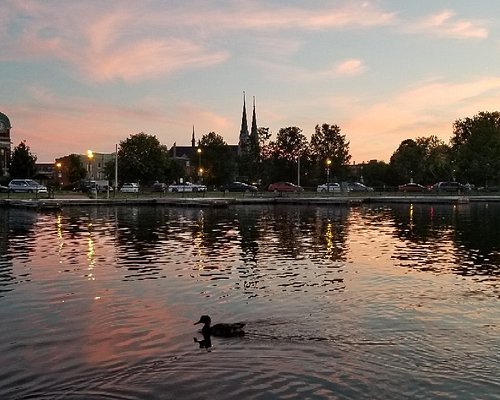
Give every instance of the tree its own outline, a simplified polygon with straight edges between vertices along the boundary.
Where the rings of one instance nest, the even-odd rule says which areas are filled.
[[[458,179],[477,184],[486,185],[500,182],[500,112],[481,112],[472,118],[467,118],[455,121],[453,128],[452,147],[456,160],[455,167]]]
[[[122,183],[126,181],[137,182],[143,185],[149,185],[158,180],[163,182],[168,175],[169,161],[168,151],[167,147],[161,144],[155,136],[146,134],[142,132],[131,136],[120,143],[118,153],[118,169],[119,179]],[[114,177],[114,162],[110,162],[107,166],[106,170],[108,175],[112,167]]]
[[[36,171],[36,163],[37,157],[31,153],[30,148],[23,140],[18,146],[14,148],[11,159],[9,167],[10,176],[13,178],[31,178],[35,175]]]
[[[331,160],[331,167],[335,170],[339,170],[350,162],[351,156],[349,153],[349,143],[346,139],[346,136],[341,134],[341,128],[337,125],[329,125],[325,123],[321,125],[316,125],[315,132],[311,137],[310,147],[311,155],[315,161],[323,163],[327,160]]]
[[[266,145],[270,139],[272,134],[269,132],[269,128],[265,127],[259,127],[258,130],[258,140],[259,152],[261,153],[262,148]]]
[[[68,177],[69,183],[73,184],[85,178],[86,174],[86,170],[81,159],[79,155],[75,154],[72,154],[67,157],[66,163],[63,166],[64,169],[66,169],[66,173]]]
[[[425,175],[424,183],[433,183],[444,180],[455,179],[455,175],[453,165],[453,160],[451,148],[442,141],[431,135],[431,139],[427,144],[427,151],[425,165],[426,177]]]
[[[412,139],[407,139],[402,141],[397,150],[393,154],[390,159],[390,168],[393,170],[398,182],[403,183],[413,181],[422,182],[424,175],[423,167],[425,159],[425,151],[422,147],[418,145],[416,141]]]
[[[214,132],[210,132],[210,133],[203,135],[199,142],[199,145],[202,151],[203,181],[209,185],[219,186],[234,178],[236,167],[234,155],[229,147],[222,137]]]
[[[301,165],[305,165],[309,157],[309,151],[307,139],[300,128],[296,127],[289,127],[285,128],[281,128],[277,135],[276,140],[271,142],[262,148],[263,166],[263,177],[266,182],[270,182],[282,180],[295,182],[297,177],[298,157],[301,156]]]
[[[375,187],[382,187],[390,182],[389,169],[389,165],[382,161],[372,160],[365,164],[364,163],[362,174],[365,183],[370,186]]]
[[[412,180],[418,183],[429,184],[444,180],[450,180],[454,179],[452,156],[450,147],[436,136],[432,135],[427,137],[420,137],[414,140],[409,139],[404,140],[393,154],[390,161],[390,167],[392,175],[395,179],[392,183],[397,184],[408,182]]]

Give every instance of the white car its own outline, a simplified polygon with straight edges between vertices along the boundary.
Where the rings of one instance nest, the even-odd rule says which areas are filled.
[[[173,184],[168,187],[168,191],[171,192],[177,192],[181,193],[186,192],[205,192],[207,191],[207,187],[205,185],[201,184],[194,184],[190,182],[184,182],[186,183],[174,184]]]
[[[120,192],[125,193],[138,193],[139,191],[139,184],[137,183],[124,183],[120,189]]]
[[[317,186],[317,192],[333,192],[340,193],[341,191],[341,187],[339,183],[326,183]]]
[[[42,193],[47,193],[47,187],[31,179],[12,179],[8,185],[9,191],[14,192]]]

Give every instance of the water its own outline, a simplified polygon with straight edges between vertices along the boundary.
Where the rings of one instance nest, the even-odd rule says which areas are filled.
[[[500,205],[494,204],[428,206],[298,207],[247,206],[224,209],[177,209],[157,207],[69,208],[60,213],[37,214],[28,210],[0,209],[0,399],[290,399],[499,399],[500,388]],[[193,323],[203,314],[209,314],[214,322],[246,321],[247,336],[233,339],[213,338],[211,353],[198,348],[192,337],[201,337]]]

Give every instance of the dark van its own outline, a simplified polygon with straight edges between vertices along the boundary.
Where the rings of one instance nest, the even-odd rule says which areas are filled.
[[[463,192],[464,190],[463,185],[458,182],[439,182],[434,185],[433,189],[435,192],[442,193],[456,193]]]

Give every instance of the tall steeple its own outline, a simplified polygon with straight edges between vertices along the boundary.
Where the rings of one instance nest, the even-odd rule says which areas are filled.
[[[196,145],[195,138],[195,132],[194,125],[193,123],[192,139],[191,141],[192,147],[193,149]]]
[[[249,140],[249,151],[253,158],[254,157],[258,157],[260,152],[259,145],[259,140],[257,124],[256,117],[255,96],[253,98],[253,107],[252,122],[250,135]]]
[[[257,129],[256,113],[255,104],[255,95],[253,98],[253,110],[252,121],[250,137],[257,137],[258,134]]]
[[[243,105],[242,120],[239,138],[239,142],[238,151],[239,155],[240,155],[246,152],[249,140],[249,134],[247,120],[246,109],[246,105],[245,92],[243,92],[243,98],[244,102]]]

